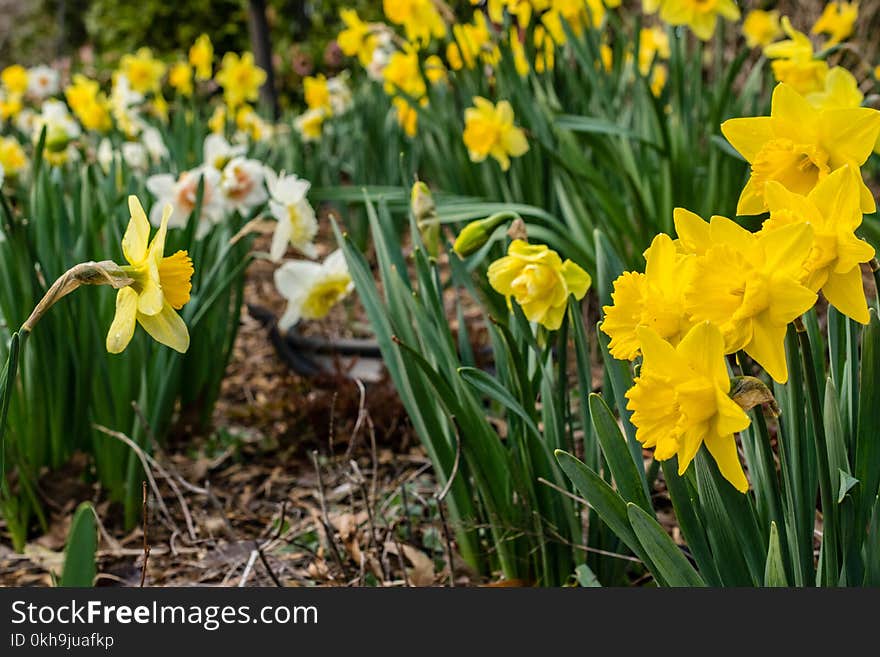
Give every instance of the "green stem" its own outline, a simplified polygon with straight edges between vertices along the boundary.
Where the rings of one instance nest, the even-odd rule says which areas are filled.
[[[813,433],[819,473],[820,497],[822,506],[823,524],[822,558],[824,575],[823,580],[825,585],[836,586],[838,580],[839,564],[834,493],[831,489],[831,481],[822,408],[809,336],[803,323],[799,317],[795,322],[805,372],[810,410],[813,421]]]

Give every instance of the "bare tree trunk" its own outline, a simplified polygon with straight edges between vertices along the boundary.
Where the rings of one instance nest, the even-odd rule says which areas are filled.
[[[249,23],[252,46],[257,64],[266,71],[266,83],[260,88],[261,99],[271,110],[273,119],[278,120],[278,105],[275,85],[271,46],[268,23],[266,16],[266,5],[265,0],[249,0]]]

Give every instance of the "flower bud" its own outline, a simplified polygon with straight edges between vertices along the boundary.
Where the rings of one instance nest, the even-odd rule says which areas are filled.
[[[461,257],[465,257],[474,253],[487,243],[493,232],[500,226],[516,216],[512,213],[502,212],[480,220],[472,221],[460,232],[453,246],[454,251]]]
[[[432,257],[436,257],[439,251],[440,239],[440,223],[437,215],[435,203],[431,191],[423,181],[416,181],[411,189],[410,208],[421,235],[422,240],[428,252]]]

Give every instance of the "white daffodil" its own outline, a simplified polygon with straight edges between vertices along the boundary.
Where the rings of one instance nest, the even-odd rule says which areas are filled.
[[[59,92],[59,76],[57,71],[45,65],[41,65],[30,68],[28,72],[28,84],[27,95],[38,103]]]
[[[346,74],[341,74],[327,80],[327,89],[329,94],[332,111],[334,116],[340,115],[345,113],[353,106],[353,98]]]
[[[149,177],[146,182],[147,189],[157,198],[151,210],[150,220],[153,225],[159,225],[161,218],[161,208],[167,203],[173,205],[173,211],[169,218],[168,227],[184,227],[195,208],[200,180],[204,180],[204,189],[198,226],[196,232],[196,238],[201,239],[209,232],[212,226],[220,222],[225,216],[225,205],[220,186],[220,173],[211,167],[203,166],[184,172],[176,180],[172,174],[158,174]]]
[[[147,151],[142,143],[138,142],[124,142],[121,147],[122,158],[126,165],[131,169],[140,172],[146,172],[149,164]]]
[[[259,161],[239,156],[230,160],[223,169],[221,177],[221,188],[227,203],[230,208],[239,212],[243,217],[256,207],[264,203],[268,197],[264,183],[264,166]]]
[[[317,255],[313,241],[317,233],[318,227],[315,213],[306,196],[310,188],[310,183],[293,175],[276,175],[272,170],[266,169],[267,185],[270,197],[269,204],[269,212],[277,221],[270,249],[270,258],[276,262],[281,260],[289,244],[308,257],[313,258]]]
[[[169,157],[169,151],[158,129],[149,125],[143,131],[141,135],[142,142],[153,164],[158,164]]]
[[[287,307],[279,322],[279,328],[285,331],[296,324],[302,319],[311,320],[323,318],[334,305],[350,294],[354,287],[342,252],[338,250],[331,254],[321,263],[306,261],[287,261],[275,271],[274,278],[277,289],[287,300]]]
[[[46,132],[45,143],[45,155],[48,161],[55,165],[59,165],[70,159],[75,159],[79,153],[71,145],[72,141],[80,136],[81,132],[79,125],[69,112],[65,103],[52,99],[43,102],[40,114],[35,117],[33,127],[32,138],[35,144],[39,139],[44,127]]]
[[[243,156],[246,151],[246,146],[242,145],[232,145],[220,134],[213,133],[206,136],[203,146],[203,161],[205,165],[213,168],[218,171],[222,171],[230,160],[236,157]]]
[[[118,72],[114,75],[110,98],[111,112],[116,123],[120,130],[130,138],[137,137],[146,125],[138,112],[144,101],[144,95],[132,89],[130,82],[124,74]]]
[[[96,160],[102,170],[105,174],[109,173],[112,164],[114,159],[114,151],[111,142],[107,137],[101,139],[96,152]]]

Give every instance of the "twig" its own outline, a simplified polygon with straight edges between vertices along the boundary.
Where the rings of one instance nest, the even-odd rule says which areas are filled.
[[[150,460],[143,450],[133,441],[129,437],[122,433],[97,424],[92,424],[93,428],[104,434],[121,441],[130,447],[138,457],[140,461],[155,496],[158,504],[165,517],[164,520],[166,525],[171,530],[177,529],[176,525],[170,512],[164,502],[157,484],[151,470],[150,464]]]
[[[371,501],[368,495],[363,475],[356,461],[351,460],[350,464],[355,475],[355,479],[359,485],[363,496],[366,507],[372,542],[378,554],[380,553],[380,546],[374,521]],[[380,566],[382,569],[382,573],[384,580],[388,581],[389,575],[384,560],[380,557]]]
[[[195,528],[188,505],[184,497],[174,481],[174,477],[163,467],[162,467],[156,459],[145,453],[145,456],[148,460],[159,472],[167,481],[177,499],[184,517],[191,540],[196,541],[197,537]],[[132,406],[141,423],[148,438],[155,447],[158,447],[158,442],[155,437],[150,426],[136,401],[132,401]]]
[[[544,484],[570,498],[592,509],[593,508],[587,500],[581,497],[575,495],[551,482],[542,477],[538,477],[537,481]]]
[[[142,480],[142,493],[143,539],[143,562],[140,583],[140,588],[144,587],[151,548],[148,542],[148,499],[147,482]]]
[[[395,544],[404,582],[405,587],[411,587],[409,580],[401,545],[396,535],[396,522],[391,529],[391,534]]]
[[[319,500],[322,516],[322,521],[329,546],[334,557],[343,573],[343,577],[345,577],[346,570],[341,556],[335,543],[333,531],[330,524],[324,494],[323,482],[317,456],[317,450],[312,450],[311,455],[316,472],[319,496]]]
[[[365,405],[366,397],[366,390],[364,384],[358,379],[353,379],[358,388],[360,393],[358,413],[355,425],[352,430],[348,447],[346,451],[345,458],[350,459],[360,430],[366,415]]]
[[[411,520],[409,516],[408,503],[405,483],[400,485],[401,496],[402,506],[403,504],[404,521],[407,533],[407,539],[411,541],[413,534]]]
[[[458,472],[459,468],[461,453],[461,440],[460,440],[458,423],[455,417],[452,415],[452,421],[455,432],[456,444],[456,452],[451,473],[446,482],[441,492],[436,496],[438,501],[442,501],[449,492]]]
[[[238,588],[244,588],[249,578],[253,568],[254,564],[259,553],[259,550],[255,549],[251,551],[249,558],[247,562],[241,578],[238,584]]]
[[[445,514],[443,510],[443,502],[441,499],[437,499],[437,504],[443,530],[445,540],[449,570],[449,585],[451,588],[455,588],[454,577],[454,567],[452,545],[449,529],[446,522]]]
[[[262,548],[256,540],[253,541],[256,551],[263,565],[276,587],[283,588],[284,586],[274,572],[267,560]]]

